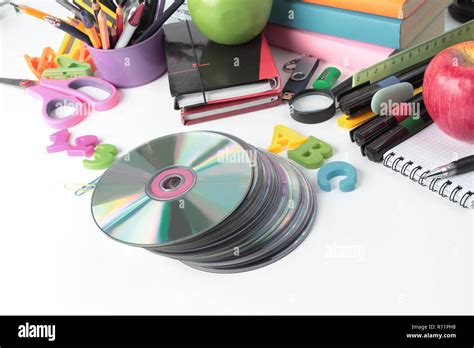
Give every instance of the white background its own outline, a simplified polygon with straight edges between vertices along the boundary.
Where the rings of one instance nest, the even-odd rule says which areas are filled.
[[[64,153],[48,155],[45,149],[53,132],[42,120],[40,102],[27,95],[24,90],[0,86],[1,146],[0,283],[0,314],[469,314],[473,312],[473,252],[474,213],[458,207],[388,170],[361,157],[356,147],[349,142],[347,131],[337,128],[335,120],[319,125],[303,125],[290,120],[287,105],[263,111],[190,127],[182,126],[169,94],[167,77],[163,76],[155,82],[140,88],[122,91],[123,101],[112,111],[94,114],[86,121],[72,130],[73,136],[96,134],[103,142],[117,145],[123,153],[149,140],[171,133],[204,129],[229,132],[259,147],[268,147],[274,125],[285,124],[307,135],[313,135],[333,145],[336,153],[332,159],[349,161],[358,168],[360,179],[358,189],[349,195],[338,192],[325,193],[316,188],[316,170],[306,172],[315,187],[318,204],[318,213],[312,233],[296,251],[273,265],[248,273],[229,275],[208,274],[191,269],[178,262],[112,241],[95,226],[90,211],[90,194],[78,197],[63,188],[66,183],[86,183],[100,174],[83,169],[80,159],[67,157]],[[53,28],[31,17],[12,14],[10,9],[0,9],[0,77],[33,78],[22,57],[25,53],[36,57],[47,44],[57,49],[63,36]],[[34,5],[58,15],[65,15],[62,9],[50,1],[33,1]],[[279,66],[296,55],[274,49]],[[449,28],[455,24],[449,19]]]

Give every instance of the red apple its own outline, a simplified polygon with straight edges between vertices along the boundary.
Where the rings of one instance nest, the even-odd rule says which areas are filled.
[[[428,112],[437,126],[449,135],[457,139],[471,143],[474,143],[474,41],[468,41],[448,48],[441,52],[432,60],[427,69],[424,77],[423,92],[423,98]]]

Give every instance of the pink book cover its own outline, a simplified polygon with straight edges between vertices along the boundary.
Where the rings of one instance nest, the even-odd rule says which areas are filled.
[[[319,58],[332,64],[354,71],[358,71],[367,67],[375,64],[389,57],[395,51],[394,49],[337,37],[271,24],[268,24],[265,30],[265,35],[270,45],[298,53]]]

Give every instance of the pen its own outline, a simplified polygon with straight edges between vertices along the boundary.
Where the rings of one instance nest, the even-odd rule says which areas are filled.
[[[56,0],[56,2],[71,12],[78,18],[80,18],[80,12],[81,10],[66,0]]]
[[[396,146],[410,138],[433,123],[433,122],[426,109],[424,103],[421,103],[420,108],[420,114],[406,119],[399,124],[371,142],[365,148],[364,152],[371,161],[377,162],[381,162],[385,153]]]
[[[107,22],[107,19],[103,11],[104,10],[100,10],[98,16],[98,22],[100,33],[101,40],[102,44],[102,49],[106,50],[110,49],[110,41]]]
[[[159,5],[156,11],[155,16],[155,20],[158,20],[161,15],[163,15],[165,9],[166,1],[167,0],[159,0]]]
[[[474,171],[474,155],[471,155],[434,169],[427,174],[426,178],[446,178],[467,173]]]
[[[163,25],[176,11],[184,2],[184,0],[175,0],[163,14],[146,30],[144,32],[136,41],[136,43],[139,43],[146,40],[147,39],[157,32]]]
[[[115,48],[123,48],[127,46],[131,39],[139,24],[144,11],[145,6],[143,2],[136,10],[131,17],[129,21],[125,27],[123,32],[116,45]]]
[[[78,39],[82,41],[91,46],[92,46],[92,43],[88,36],[72,26],[57,18],[52,16],[47,16],[43,18],[45,19],[44,20],[53,26],[65,32],[73,37]]]
[[[145,0],[145,5],[146,3],[147,10],[143,16],[141,23],[137,32],[142,32],[151,26],[155,20],[156,13],[158,9],[158,5],[159,0]]]
[[[97,33],[94,22],[92,17],[86,10],[82,10],[80,13],[81,18],[91,42],[94,48],[98,49],[102,48],[101,43],[101,42]]]

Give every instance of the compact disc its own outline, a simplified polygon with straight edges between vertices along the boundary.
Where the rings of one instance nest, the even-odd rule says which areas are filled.
[[[247,195],[254,179],[253,159],[241,143],[230,137],[221,134],[209,132],[192,132],[165,136],[143,145],[121,158],[113,167],[106,171],[96,186],[92,200],[92,212],[95,221],[102,231],[114,239],[131,245],[149,248],[156,248],[182,243],[190,239],[198,238],[222,222],[238,208]]]

